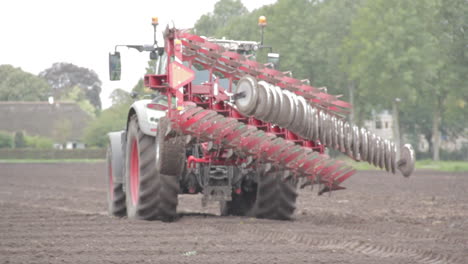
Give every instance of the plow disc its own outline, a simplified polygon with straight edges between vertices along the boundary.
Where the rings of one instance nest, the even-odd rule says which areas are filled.
[[[405,177],[409,176],[414,168],[414,152],[409,144],[402,147],[402,160],[396,161],[396,147],[394,143],[371,134],[364,128],[359,128],[338,117],[334,113],[329,113],[307,103],[303,97],[263,81],[257,82],[250,76],[245,76],[239,82],[239,87],[236,92],[241,95],[241,99],[236,100],[237,109],[244,115],[251,115],[260,120],[277,124],[306,139],[313,140],[319,139],[321,143],[344,153],[357,161],[362,160],[393,173],[399,169]],[[276,109],[268,115],[266,109],[273,105]]]

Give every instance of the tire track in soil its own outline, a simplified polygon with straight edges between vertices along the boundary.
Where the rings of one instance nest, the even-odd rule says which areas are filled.
[[[394,257],[395,255],[399,255],[410,258],[416,262],[425,264],[460,263],[465,263],[458,259],[445,254],[441,254],[428,251],[370,243],[357,240],[317,239],[313,239],[310,235],[298,234],[300,235],[281,232],[274,232],[258,229],[248,225],[240,225],[233,223],[229,225],[223,224],[210,225],[210,226],[227,233],[238,232],[247,232],[255,234],[261,237],[260,241],[267,242],[287,241],[325,249],[343,249],[353,253],[358,253],[375,257],[384,258]],[[361,231],[384,234],[388,234],[415,239],[439,239],[446,238],[442,235],[438,236],[427,234],[418,234],[386,231],[375,228],[367,228],[345,223],[341,223],[332,226],[346,230]],[[72,209],[65,207],[35,205],[18,202],[12,203],[0,201],[0,205],[14,205],[46,210],[52,210],[89,216],[109,216],[105,211],[98,212],[76,209]],[[82,238],[86,239],[89,234],[83,233],[77,236],[72,233],[70,235],[77,239]],[[457,243],[458,240],[451,239],[446,242]],[[75,221],[70,221],[71,225]]]
[[[376,235],[383,235],[400,237],[405,238],[421,240],[421,239],[428,240],[435,240],[449,243],[455,245],[464,245],[468,244],[468,239],[463,239],[455,238],[440,234],[436,234],[425,232],[418,231],[414,231],[408,232],[408,230],[403,231],[401,230],[394,231],[394,230],[378,228],[369,226],[364,224],[359,224],[346,222],[346,215],[329,215],[324,217],[314,217],[314,221],[312,221],[312,224],[318,227],[328,227],[339,228],[345,231],[352,231],[365,232],[370,233]],[[333,224],[328,223],[330,216],[337,217],[344,221],[334,221]]]
[[[279,232],[268,230],[263,230],[260,228],[256,228],[252,225],[246,224],[239,225],[231,222],[231,224],[215,224],[210,226],[227,233],[238,232],[246,232],[260,236],[261,242],[270,242],[287,241],[298,244],[303,244],[324,249],[342,249],[352,253],[356,253],[379,258],[388,258],[398,256],[423,264],[462,264],[466,263],[465,261],[446,254],[437,253],[429,251],[379,244],[350,239],[334,239],[322,238],[318,239],[314,238],[310,235],[302,234],[294,234],[283,232]],[[406,261],[401,263],[408,263]]]
[[[101,179],[104,172],[104,165],[66,165],[59,168],[39,165],[17,166],[7,174],[0,175],[0,207],[5,209],[0,217],[0,228],[10,232],[0,233],[0,264],[3,256],[20,262],[61,262],[74,263],[107,262],[122,263],[128,260],[151,258],[154,252],[159,252],[168,263],[216,263],[209,260],[218,253],[216,245],[224,246],[225,263],[234,263],[235,252],[249,252],[251,257],[263,263],[261,257],[275,260],[270,251],[259,254],[258,250],[285,250],[284,246],[289,245],[305,251],[309,248],[323,260],[335,262],[341,257],[343,262],[352,263],[417,263],[428,264],[451,263],[467,263],[467,240],[461,235],[431,231],[427,233],[423,232],[424,227],[430,227],[430,222],[423,222],[417,227],[407,223],[399,224],[398,219],[392,219],[387,226],[379,226],[379,219],[370,226],[366,226],[367,218],[353,219],[354,214],[347,215],[340,211],[330,219],[330,215],[307,216],[297,215],[298,220],[293,222],[270,221],[259,220],[251,221],[247,218],[228,217],[209,219],[185,216],[177,223],[166,226],[156,222],[137,222],[131,229],[127,219],[117,220],[106,215],[105,208],[105,186]],[[196,240],[179,241],[167,238],[185,234],[195,232],[191,237],[203,236],[212,243],[213,250],[209,251],[203,247],[198,248],[198,255],[180,261],[169,254],[171,248],[176,247],[182,252],[186,248],[179,243],[192,247]],[[355,178],[355,185],[345,198],[353,202],[367,202],[361,197],[354,194],[360,191],[359,185],[366,180]],[[117,250],[103,245],[121,237],[130,248],[126,248],[119,243]],[[326,208],[331,212],[343,209],[338,205],[328,202],[315,208]],[[199,201],[194,197],[190,197],[189,209],[199,211]],[[163,245],[155,246],[151,236],[160,238],[159,234],[166,238]],[[435,192],[428,186],[422,186],[418,190],[431,196]],[[439,179],[447,176],[434,175],[432,184],[436,186],[445,182]],[[457,200],[461,205],[466,199],[466,195],[458,194]],[[275,257],[292,260],[289,256],[278,253]],[[74,197],[74,201],[62,200],[67,195]],[[246,237],[248,241],[239,241],[238,233],[242,233],[241,237]],[[466,207],[457,206],[452,209],[465,211]],[[365,216],[375,220],[371,210]],[[459,234],[466,234],[466,228],[462,226]],[[421,181],[417,178],[413,178],[415,187]],[[294,255],[294,260],[302,260],[301,255]],[[417,204],[409,202],[406,206],[412,208]],[[391,239],[380,239],[379,235],[385,235]],[[51,201],[49,196],[55,196],[59,199]],[[79,258],[80,253],[86,254],[85,259]],[[107,222],[113,222],[118,224],[110,227]],[[367,237],[379,238],[368,242]],[[371,209],[379,204],[369,203]],[[86,247],[88,241],[95,249]],[[136,242],[139,236],[144,236],[143,240]],[[466,183],[462,183],[459,188],[466,188]],[[314,228],[314,232],[307,232],[308,228]],[[72,169],[86,169],[78,172]],[[426,208],[418,207],[424,213]],[[37,171],[39,166],[43,173]],[[236,251],[231,250],[234,244]],[[114,253],[120,257],[114,258]],[[47,249],[45,253],[39,251]],[[55,237],[50,234],[60,235]]]
[[[79,209],[71,209],[67,207],[59,206],[48,206],[36,205],[28,203],[18,202],[8,202],[0,201],[0,206],[3,205],[15,205],[25,207],[40,209],[49,210],[53,210],[65,212],[69,213],[73,213],[85,215],[93,215],[108,216],[107,212],[103,211],[98,212],[94,211],[85,210]],[[29,219],[25,221],[30,221]]]
[[[41,189],[57,191],[58,190],[69,192],[69,191],[80,192],[101,193],[105,195],[106,190],[105,189],[101,189],[89,187],[81,187],[77,188],[60,185],[56,185],[32,184],[23,184],[11,183],[7,183],[8,185],[13,187],[13,186],[21,189],[28,188],[36,190],[39,188]]]

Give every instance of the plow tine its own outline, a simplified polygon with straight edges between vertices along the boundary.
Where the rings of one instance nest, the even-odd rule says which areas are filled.
[[[331,182],[340,174],[334,173],[338,168],[347,167],[343,163],[334,161],[325,155],[313,152],[308,148],[297,145],[292,142],[257,129],[256,127],[246,125],[232,118],[227,118],[211,110],[198,108],[191,109],[183,113],[177,118],[173,120],[180,123],[174,125],[174,128],[178,128],[184,132],[198,136],[203,140],[218,142],[222,142],[227,146],[246,156],[256,156],[262,162],[267,163],[271,162],[287,170],[291,170],[293,174],[302,177],[307,177],[313,181],[318,174],[320,179]]]

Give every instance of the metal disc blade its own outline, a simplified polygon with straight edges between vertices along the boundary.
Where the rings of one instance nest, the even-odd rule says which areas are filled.
[[[399,161],[398,162],[398,168],[403,175],[405,177],[409,177],[412,173],[414,170],[415,158],[415,154],[413,149],[411,145],[407,144],[405,144],[401,149],[401,157]]]
[[[373,162],[374,150],[374,146],[373,144],[375,135],[371,134],[368,130],[367,134],[368,136],[368,158],[367,160],[369,164],[372,164]]]
[[[391,146],[389,141],[387,140],[384,141],[385,145],[385,168],[388,173],[391,169]]]
[[[302,105],[299,101],[297,97],[295,100],[297,104],[295,108],[296,108],[295,116],[291,123],[290,122],[289,128],[290,130],[299,135],[301,135],[300,119],[304,118],[303,117],[304,110]]]
[[[360,135],[359,130],[357,126],[353,126],[353,155],[355,160],[360,160]]]
[[[360,152],[361,160],[363,160],[367,161],[368,155],[368,143],[367,132],[365,128],[361,128],[360,133]]]
[[[313,136],[314,141],[315,140],[319,139],[319,137],[320,122],[319,118],[320,118],[319,113],[316,108],[312,107],[311,106],[314,118]]]
[[[284,128],[287,128],[287,126],[291,118],[292,110],[292,103],[286,91],[282,91],[281,94],[282,102],[281,107],[279,110],[279,114],[276,123],[280,126]]]
[[[245,76],[240,79],[237,85],[236,93],[243,93],[243,97],[236,100],[235,103],[238,109],[242,114],[247,115],[251,115],[254,111],[257,105],[257,100],[258,96],[257,89],[257,81],[251,76]]]
[[[391,171],[394,175],[396,172],[396,156],[397,150],[395,145],[392,141],[390,148],[391,148]]]
[[[277,97],[277,101],[278,100],[273,108],[272,113],[273,113],[272,118],[272,123],[278,124],[279,115],[282,109],[284,109],[283,105],[284,101],[283,101],[284,99],[281,88],[280,88],[277,86],[273,86],[273,90],[275,94],[276,92]]]
[[[328,146],[331,147],[333,143],[332,142],[332,134],[333,128],[332,124],[333,124],[332,120],[332,116],[328,115],[326,129],[326,141]]]
[[[291,127],[296,119],[296,115],[298,111],[299,106],[298,99],[296,95],[289,91],[285,91],[290,100],[291,106],[291,110],[288,124],[285,126],[290,127]]]
[[[339,132],[338,130],[339,136],[339,151],[343,153],[345,153],[345,145],[344,141],[345,135],[344,128],[344,124],[343,120],[339,120],[338,126],[339,128]]]
[[[337,118],[334,116],[332,116],[330,122],[330,140],[329,147],[336,149],[336,138],[335,140],[337,130],[336,123]]]
[[[277,113],[277,108],[279,107],[279,103],[280,101],[279,96],[276,91],[276,90],[273,85],[269,84],[264,88],[268,88],[272,98],[272,107],[270,108],[271,110],[265,117],[265,121],[268,122],[272,123],[276,123],[275,120]]]
[[[380,143],[380,139],[379,137],[375,137],[373,144],[374,152],[374,160],[371,162],[375,165],[374,166],[378,167],[380,162],[380,153],[379,149]]]
[[[352,141],[352,129],[349,123],[345,123],[344,128],[344,141],[346,154],[351,157],[352,157],[352,147],[351,149]]]
[[[261,81],[259,82],[258,83],[258,103],[257,107],[255,111],[255,117],[261,120],[264,120],[271,110],[272,102],[272,95],[269,90],[266,86],[266,82],[262,81]]]
[[[386,164],[385,157],[385,143],[384,139],[381,139],[380,146],[380,161],[379,166],[382,170],[385,166],[385,162]]]

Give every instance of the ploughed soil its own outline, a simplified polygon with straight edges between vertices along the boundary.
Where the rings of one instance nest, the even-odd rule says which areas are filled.
[[[105,172],[105,164],[12,164],[0,163],[0,263],[278,263],[468,263],[468,173],[447,173],[428,171],[418,171],[410,178],[374,171],[359,172],[343,184],[349,189],[317,197],[317,190],[301,189],[294,221],[277,221],[238,217],[219,217],[218,205],[214,203],[202,208],[200,195],[187,195],[179,196],[180,219],[172,223],[140,221],[107,216]]]

